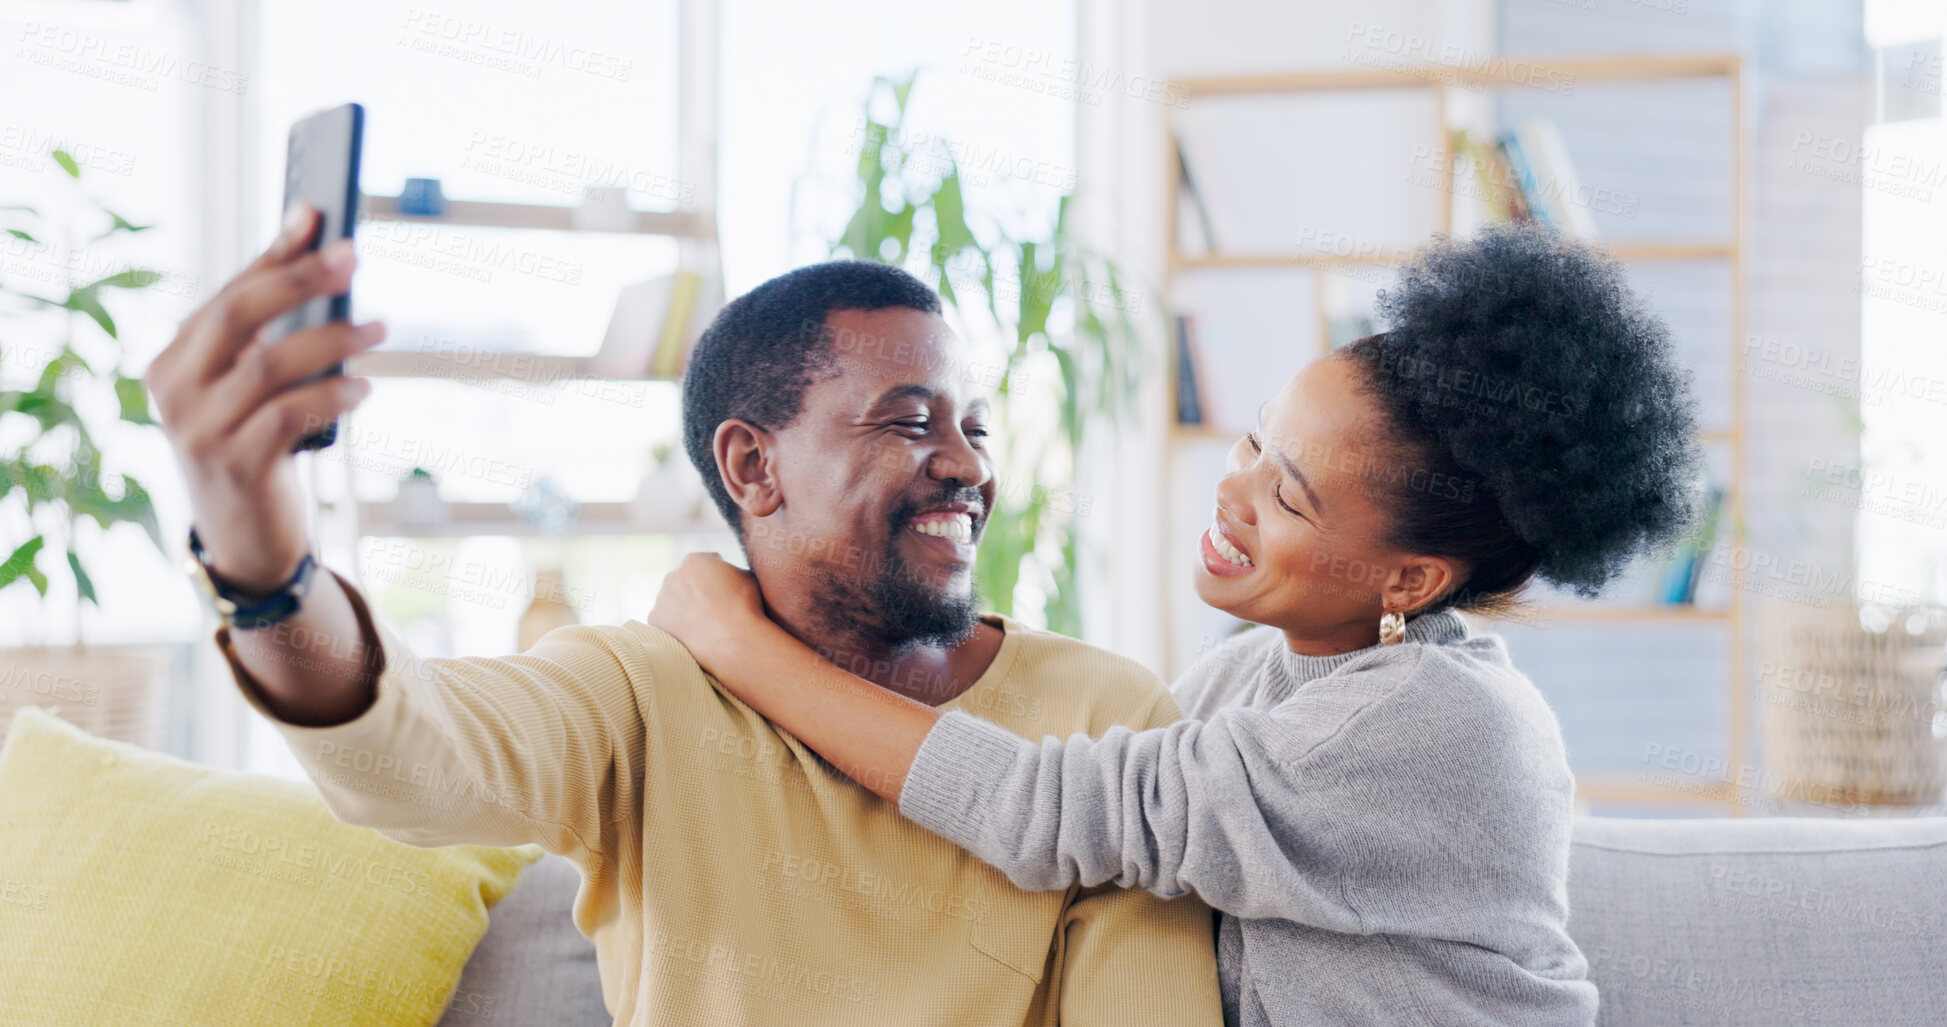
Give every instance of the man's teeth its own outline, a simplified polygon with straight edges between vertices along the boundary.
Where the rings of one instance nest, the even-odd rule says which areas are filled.
[[[963,544],[972,543],[972,517],[967,514],[960,514],[949,518],[923,521],[912,524],[912,529],[922,534],[945,538]]]
[[[1206,532],[1213,548],[1229,562],[1235,565],[1246,567],[1254,566],[1251,559],[1242,553],[1229,543],[1214,525]]]

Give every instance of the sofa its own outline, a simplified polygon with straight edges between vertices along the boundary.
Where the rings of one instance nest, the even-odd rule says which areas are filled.
[[[1570,878],[1570,927],[1602,995],[1598,1023],[1623,1027],[1862,1024],[1878,1027],[1947,1023],[1947,817],[1853,820],[1782,818],[1649,820],[1580,817],[1573,828]],[[577,1027],[609,1026],[592,946],[569,916],[581,877],[572,863],[550,855],[527,869],[512,892],[496,908],[441,1022],[444,1027],[519,1024]]]

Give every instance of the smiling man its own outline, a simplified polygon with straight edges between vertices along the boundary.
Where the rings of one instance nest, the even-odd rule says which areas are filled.
[[[576,862],[584,875],[573,916],[597,947],[606,1003],[619,1024],[1219,1025],[1211,913],[1200,901],[1103,888],[1030,893],[856,786],[708,677],[673,638],[642,622],[556,629],[520,656],[422,659],[369,610],[355,587],[334,573],[315,575],[299,606],[220,628],[216,638],[247,700],[282,732],[338,817],[414,845],[537,843]],[[986,718],[1028,738],[1157,726],[1180,718],[1163,682],[1131,661],[978,609],[971,564],[997,490],[985,444],[986,401],[930,289],[900,270],[862,262],[831,262],[780,275],[727,306],[698,343],[684,385],[685,446],[743,545],[772,619],[831,659],[893,692]],[[301,508],[289,479],[289,444],[307,426],[293,414],[269,418],[274,430],[242,441],[233,428],[305,387],[305,378],[371,341],[347,325],[276,362],[247,352],[257,326],[307,297],[341,291],[352,261],[299,256],[288,236],[190,321],[147,378],[189,474],[216,587],[252,596],[305,571]],[[354,406],[362,392],[312,400],[316,417]]]

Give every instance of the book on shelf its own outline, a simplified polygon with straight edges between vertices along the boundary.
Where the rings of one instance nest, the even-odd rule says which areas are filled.
[[[1482,211],[1488,220],[1523,221],[1536,218],[1563,234],[1588,241],[1597,238],[1597,228],[1587,207],[1576,202],[1582,188],[1558,128],[1550,119],[1532,116],[1486,145],[1463,130],[1453,131],[1453,150],[1471,167],[1476,179]]]
[[[1709,487],[1697,528],[1690,537],[1680,544],[1664,565],[1661,577],[1660,596],[1663,603],[1673,605],[1696,605],[1697,590],[1708,556],[1716,542],[1724,498],[1724,488],[1714,484]]]
[[[1518,213],[1513,220],[1526,220],[1538,216],[1532,198],[1535,181],[1535,175],[1518,138],[1510,133],[1501,136],[1497,143],[1497,148],[1512,187],[1509,191],[1512,206]]]
[[[1524,179],[1524,195],[1529,207],[1561,233],[1584,240],[1594,240],[1597,235],[1596,227],[1587,207],[1576,202],[1580,185],[1559,130],[1553,121],[1542,117],[1531,117],[1522,121],[1510,134],[1527,166],[1527,175]]]
[[[1179,251],[1191,255],[1205,255],[1216,251],[1216,243],[1209,209],[1190,167],[1185,148],[1180,138],[1174,138],[1172,142],[1176,157],[1179,175],[1179,186],[1176,215],[1179,227]]]
[[[599,351],[588,361],[588,373],[595,377],[620,378],[646,377],[665,379],[679,378],[697,338],[723,304],[721,278],[712,272],[687,268],[622,287]]]
[[[1179,315],[1176,319],[1176,399],[1177,423],[1187,425],[1203,425],[1204,419],[1198,360],[1193,337],[1193,319],[1187,315]]]

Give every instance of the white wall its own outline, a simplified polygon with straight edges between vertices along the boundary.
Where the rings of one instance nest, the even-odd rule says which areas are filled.
[[[1083,0],[1078,20],[1083,63],[1104,80],[1124,81],[1354,67],[1374,49],[1357,42],[1370,26],[1395,36],[1445,40],[1483,54],[1492,20],[1486,3],[1414,0],[1358,4],[1300,4],[1238,0],[1194,4],[1165,0],[1125,7],[1102,0]],[[1099,497],[1088,529],[1094,559],[1088,586],[1088,638],[1170,675],[1194,656],[1204,634],[1223,630],[1228,618],[1202,606],[1187,589],[1198,523],[1164,537],[1160,455],[1173,407],[1163,394],[1166,378],[1161,363],[1153,363],[1143,423],[1127,431],[1116,455],[1088,461],[1083,488]],[[1081,193],[1095,206],[1100,243],[1152,287],[1163,279],[1165,139],[1163,103],[1123,94],[1080,109]],[[1366,144],[1380,145],[1430,137],[1430,126],[1371,125]],[[1209,501],[1207,482],[1172,490],[1172,504],[1190,510]],[[1171,667],[1166,665],[1161,599],[1178,606]],[[1274,332],[1281,316],[1273,303],[1238,315],[1242,323],[1258,322]],[[1288,376],[1307,356],[1294,351],[1289,367],[1267,373],[1267,379]],[[1168,95],[1190,112],[1199,98]],[[1334,138],[1335,147],[1359,145],[1360,139]],[[1158,305],[1165,298],[1152,290],[1147,299]],[[1155,353],[1167,352],[1166,340],[1158,338]]]

